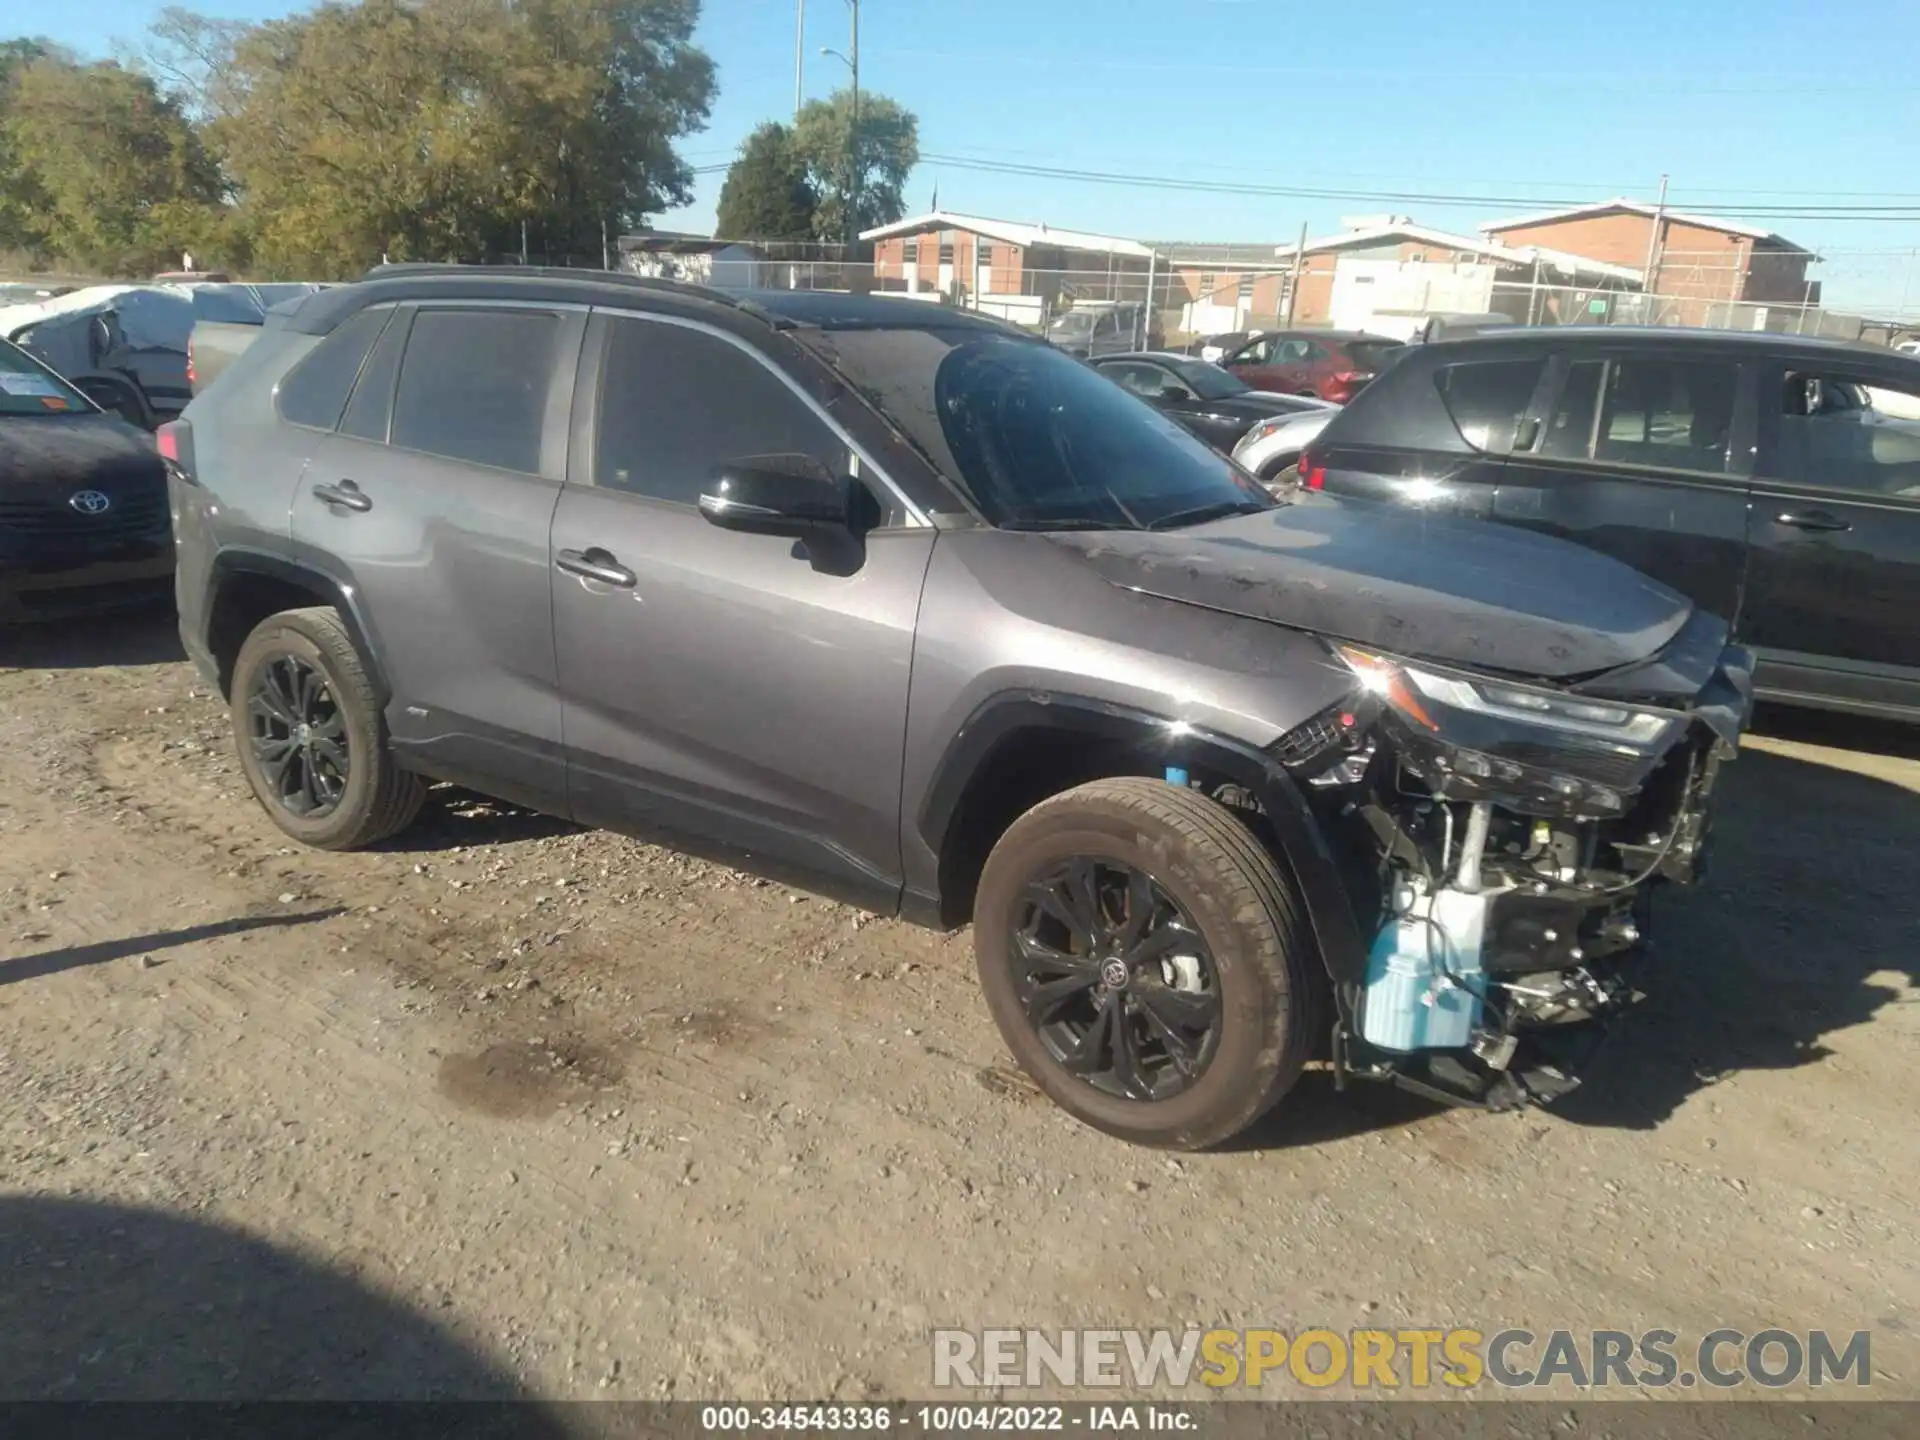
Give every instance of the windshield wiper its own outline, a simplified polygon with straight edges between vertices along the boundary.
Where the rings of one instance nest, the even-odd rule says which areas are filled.
[[[1216,502],[1170,513],[1149,523],[1145,528],[1156,531],[1187,525],[1194,525],[1231,515],[1257,513],[1275,507],[1250,499],[1241,499]]]

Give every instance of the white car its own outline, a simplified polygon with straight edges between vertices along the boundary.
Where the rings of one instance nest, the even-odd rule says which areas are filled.
[[[1243,467],[1271,486],[1284,471],[1294,464],[1302,453],[1341,409],[1338,404],[1303,396],[1293,398],[1310,403],[1310,407],[1290,415],[1278,416],[1256,423],[1235,446],[1231,457]]]

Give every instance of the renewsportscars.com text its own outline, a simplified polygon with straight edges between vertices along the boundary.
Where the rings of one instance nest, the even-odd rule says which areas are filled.
[[[1269,1384],[1324,1388],[1341,1384],[1370,1391],[1473,1388],[1533,1389],[1563,1382],[1582,1388],[1653,1389],[1869,1385],[1872,1377],[1870,1332],[1717,1329],[1689,1342],[1672,1330],[1529,1331],[1422,1328],[1336,1330],[1316,1328],[1291,1333],[1279,1330],[936,1330],[933,1335],[934,1387],[1134,1389],[1159,1385],[1258,1388]]]

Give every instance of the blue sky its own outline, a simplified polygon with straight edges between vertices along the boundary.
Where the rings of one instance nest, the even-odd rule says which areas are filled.
[[[1911,0],[1604,0],[1584,5],[1523,0],[865,0],[861,18],[862,82],[915,110],[928,155],[1242,184],[1484,197],[1456,205],[1185,192],[980,172],[929,159],[909,182],[909,211],[927,208],[936,185],[944,208],[1138,237],[1290,242],[1304,221],[1317,234],[1338,228],[1342,216],[1393,211],[1450,230],[1559,201],[1653,194],[1665,172],[1676,208],[1730,211],[1745,206],[1920,206],[1920,168],[1911,160],[1920,126],[1920,7]],[[721,165],[756,123],[792,113],[796,0],[707,0],[699,35],[718,65],[719,93],[709,127],[681,147],[693,165]],[[1822,253],[1828,303],[1920,310],[1920,220],[1767,219],[1761,222]],[[0,0],[0,33],[43,33],[90,54],[139,37],[161,5],[122,0],[53,9]],[[815,96],[845,82],[844,66],[815,52],[848,44],[846,0],[807,0],[806,90]],[[722,175],[702,175],[694,203],[655,222],[665,228],[710,228]],[[208,12],[258,18],[303,7],[274,0],[209,0]]]

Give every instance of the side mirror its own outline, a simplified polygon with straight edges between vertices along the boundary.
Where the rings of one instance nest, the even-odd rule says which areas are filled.
[[[697,499],[699,511],[710,524],[730,531],[792,538],[798,541],[817,570],[851,575],[865,557],[862,536],[856,530],[853,488],[847,480],[836,478],[812,456],[792,454],[743,457],[717,466]]]

